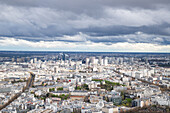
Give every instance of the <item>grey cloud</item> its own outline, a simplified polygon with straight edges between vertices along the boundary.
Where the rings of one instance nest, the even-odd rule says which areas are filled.
[[[89,0],[91,1],[83,0],[31,0],[0,0],[0,9],[1,7],[0,16],[0,37],[13,37],[26,40],[37,41],[46,40],[53,41],[80,42],[91,41],[96,43],[101,42],[107,44],[122,42],[137,43],[152,43],[166,45],[170,44],[170,29],[170,10],[169,8],[170,4],[169,0],[117,0]],[[136,34],[139,30],[143,34]],[[83,34],[79,34],[80,31]]]
[[[168,0],[89,0],[91,1],[83,0],[50,0],[46,1],[48,0],[0,0],[0,2],[6,4],[10,5],[19,6],[24,7],[22,6],[31,7],[49,7],[56,8],[64,10],[70,10],[79,11],[85,9],[94,9],[98,7],[104,6],[119,7],[125,7],[130,8],[128,7],[133,7],[150,8],[148,9],[152,8],[160,6],[160,7],[166,5],[167,7],[170,3],[170,1]],[[77,10],[78,9],[80,10]]]
[[[123,35],[113,36],[107,36],[93,37],[89,37],[88,40],[98,43],[101,42],[106,43],[110,43],[108,44],[113,43],[123,42],[136,43],[150,43],[157,44],[166,45],[170,44],[170,36],[153,35],[146,34],[141,32],[137,32],[134,34]]]
[[[128,26],[116,26],[100,27],[91,27],[84,29],[80,29],[80,31],[92,36],[114,36],[119,35],[132,34],[139,31],[147,34],[161,35],[165,36],[169,36],[170,34],[170,27],[169,29],[170,24],[165,23],[160,25],[143,26],[136,27]]]

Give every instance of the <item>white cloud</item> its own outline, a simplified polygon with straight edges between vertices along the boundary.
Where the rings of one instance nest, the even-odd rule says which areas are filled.
[[[10,46],[14,47],[14,49],[15,51],[15,48],[19,48],[20,47],[24,47],[24,49],[20,48],[20,50],[44,50],[42,49],[49,50],[60,50],[77,51],[99,51],[122,52],[170,52],[170,45],[162,45],[146,43],[127,43],[129,42],[110,44],[112,45],[106,45],[103,43],[96,43],[88,41],[81,43],[71,42],[55,41],[49,42],[51,41],[44,41],[34,42],[21,39],[17,39],[4,37],[1,37],[0,42],[0,48],[1,46],[4,47],[9,48]]]
[[[163,38],[157,37],[156,38],[152,40],[159,42],[163,42],[165,40],[161,39]]]
[[[79,33],[79,34],[72,36],[65,35],[62,37],[57,37],[54,39],[66,41],[77,42],[85,42],[87,37],[88,37],[88,36],[80,32]]]

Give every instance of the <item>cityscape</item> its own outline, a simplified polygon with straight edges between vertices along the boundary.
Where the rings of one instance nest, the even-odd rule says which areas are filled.
[[[133,112],[139,111],[142,112],[169,112],[170,102],[169,88],[170,86],[170,53],[132,53],[86,52],[28,52],[6,51],[1,51],[0,60],[0,98],[0,109],[2,113],[36,113],[40,112],[45,113],[55,112],[68,113],[110,113]]]
[[[170,0],[0,0],[0,113],[170,113]]]

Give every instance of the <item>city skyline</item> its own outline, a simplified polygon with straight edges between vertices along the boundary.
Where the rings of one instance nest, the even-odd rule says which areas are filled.
[[[27,1],[13,0],[14,1],[6,0],[0,0],[0,50],[19,51],[71,51],[94,52],[161,52],[170,53],[170,10],[169,6],[170,4],[169,0],[151,0],[149,1],[145,0],[141,1],[133,0],[122,1],[110,0],[100,1],[95,0],[89,1],[82,0],[60,1],[51,0],[51,1],[40,0],[36,0],[36,2],[32,0]]]
[[[170,53],[124,53],[116,52],[118,53],[108,52],[62,52],[22,51],[0,51],[0,112],[5,113],[17,113],[24,112],[31,113],[35,112],[60,113],[64,112],[73,113],[134,113],[138,113],[142,112],[151,113],[157,112],[162,113],[169,113],[170,101],[169,91],[170,86],[169,82],[170,70]]]

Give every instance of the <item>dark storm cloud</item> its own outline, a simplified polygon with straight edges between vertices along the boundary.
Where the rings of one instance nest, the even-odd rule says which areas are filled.
[[[168,32],[164,32],[166,31],[164,30],[170,26],[170,24],[162,24],[160,25],[141,26],[137,27],[125,26],[117,26],[101,27],[90,27],[86,29],[80,29],[80,31],[85,33],[91,36],[112,36],[119,35],[132,34],[139,31],[144,33],[151,34],[160,35],[169,36],[170,34]]]
[[[76,42],[91,41],[97,43],[102,42],[106,44],[116,43],[120,42],[139,43],[154,43],[164,45],[170,45],[170,7],[170,0],[89,0],[91,1],[85,0],[0,0],[0,37],[14,37],[16,38],[34,41],[55,41]]]
[[[163,45],[167,45],[170,44],[170,36],[166,36],[166,37],[159,35],[151,35],[151,34],[149,35],[141,32],[137,32],[134,34],[119,35],[111,36],[104,36],[96,37],[98,36],[92,37],[87,38],[87,40],[89,40],[93,42],[98,43],[102,42],[106,44],[109,44],[121,42],[137,43],[151,43]]]
[[[170,3],[170,1],[168,0],[89,0],[91,1],[83,0],[48,0],[0,0],[1,2],[2,3],[10,5],[25,7],[46,7],[59,9],[64,10],[69,10],[78,12],[83,10],[85,11],[89,9],[94,9],[98,8],[102,6],[119,7],[119,8],[121,7],[130,8],[134,7],[145,8],[149,8],[164,7],[168,7],[168,6]]]

